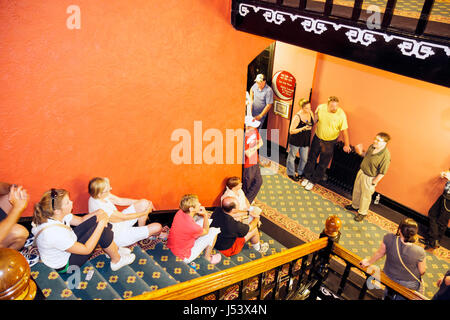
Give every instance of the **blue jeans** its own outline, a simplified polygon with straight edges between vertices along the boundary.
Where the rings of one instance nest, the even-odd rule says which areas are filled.
[[[290,144],[289,145],[289,149],[286,166],[287,170],[287,174],[290,176],[294,176],[295,172],[295,161],[296,155],[300,150],[300,161],[297,170],[298,175],[300,176],[302,175],[307,162],[309,149],[309,146],[303,147],[294,146]]]
[[[411,281],[393,280],[396,282],[401,285],[405,287],[416,291],[420,291],[421,284],[416,280]],[[390,298],[393,300],[406,300],[406,298],[405,298],[399,294],[394,294],[393,297]],[[386,289],[385,288],[383,300],[384,299],[385,299],[388,293],[388,290]]]

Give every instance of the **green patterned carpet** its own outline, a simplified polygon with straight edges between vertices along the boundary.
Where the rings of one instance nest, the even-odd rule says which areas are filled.
[[[344,209],[345,204],[350,204],[349,200],[318,185],[311,191],[306,191],[300,184],[293,181],[287,177],[284,166],[273,165],[272,170],[268,168],[262,168],[264,183],[257,197],[257,204],[263,208],[264,216],[306,242],[317,239],[323,230],[326,218],[331,215],[337,215],[342,221],[340,244],[354,253],[361,257],[370,257],[379,247],[384,235],[389,232],[396,232],[397,225],[374,212],[370,211],[367,218],[360,222],[353,221],[354,213]],[[431,298],[437,290],[436,281],[443,276],[450,266],[450,257],[449,250],[440,248],[431,252],[426,252],[427,271],[424,277],[425,287],[425,295]],[[384,258],[376,263],[381,269],[384,264]]]

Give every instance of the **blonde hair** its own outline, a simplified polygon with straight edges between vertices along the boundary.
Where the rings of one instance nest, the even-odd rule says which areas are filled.
[[[38,203],[35,204],[33,215],[32,222],[37,225],[47,222],[48,218],[52,218],[54,214],[54,210],[61,210],[62,206],[62,201],[65,196],[69,194],[69,192],[63,189],[52,189],[45,192]],[[55,196],[52,199],[52,191]]]
[[[298,103],[301,108],[303,108],[308,104],[310,104],[310,101],[306,99],[300,99]]]
[[[192,207],[194,207],[199,203],[199,199],[197,195],[195,194],[187,194],[183,196],[180,202],[180,208],[183,212],[188,213],[189,213],[189,209]]]
[[[95,177],[89,181],[88,190],[89,194],[94,198],[98,198],[100,194],[104,192],[106,187],[109,185],[109,178]]]

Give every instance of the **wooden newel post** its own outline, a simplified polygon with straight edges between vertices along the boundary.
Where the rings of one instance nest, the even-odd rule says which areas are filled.
[[[335,215],[330,215],[325,222],[325,227],[321,234],[320,233],[320,238],[324,237],[328,237],[329,239],[330,240],[336,243],[339,241],[341,235],[340,231],[339,231],[342,225],[342,223],[339,217]]]
[[[26,259],[18,251],[7,248],[0,248],[0,300],[33,300],[36,294],[36,285],[32,278],[31,280],[30,268]]]
[[[333,250],[334,244],[338,242],[340,238],[341,234],[339,230],[342,224],[340,219],[335,215],[333,215],[328,217],[325,223],[325,227],[319,237],[328,237],[328,244],[326,248],[317,253],[313,262],[313,278],[314,283],[311,289],[311,292],[308,299],[312,300],[316,300],[320,290],[322,283],[327,279],[329,270],[329,266],[331,255]]]

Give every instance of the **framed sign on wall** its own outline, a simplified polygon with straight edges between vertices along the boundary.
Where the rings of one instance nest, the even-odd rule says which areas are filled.
[[[274,113],[284,118],[288,119],[289,117],[289,111],[291,104],[291,103],[278,100],[275,100],[274,103]]]

